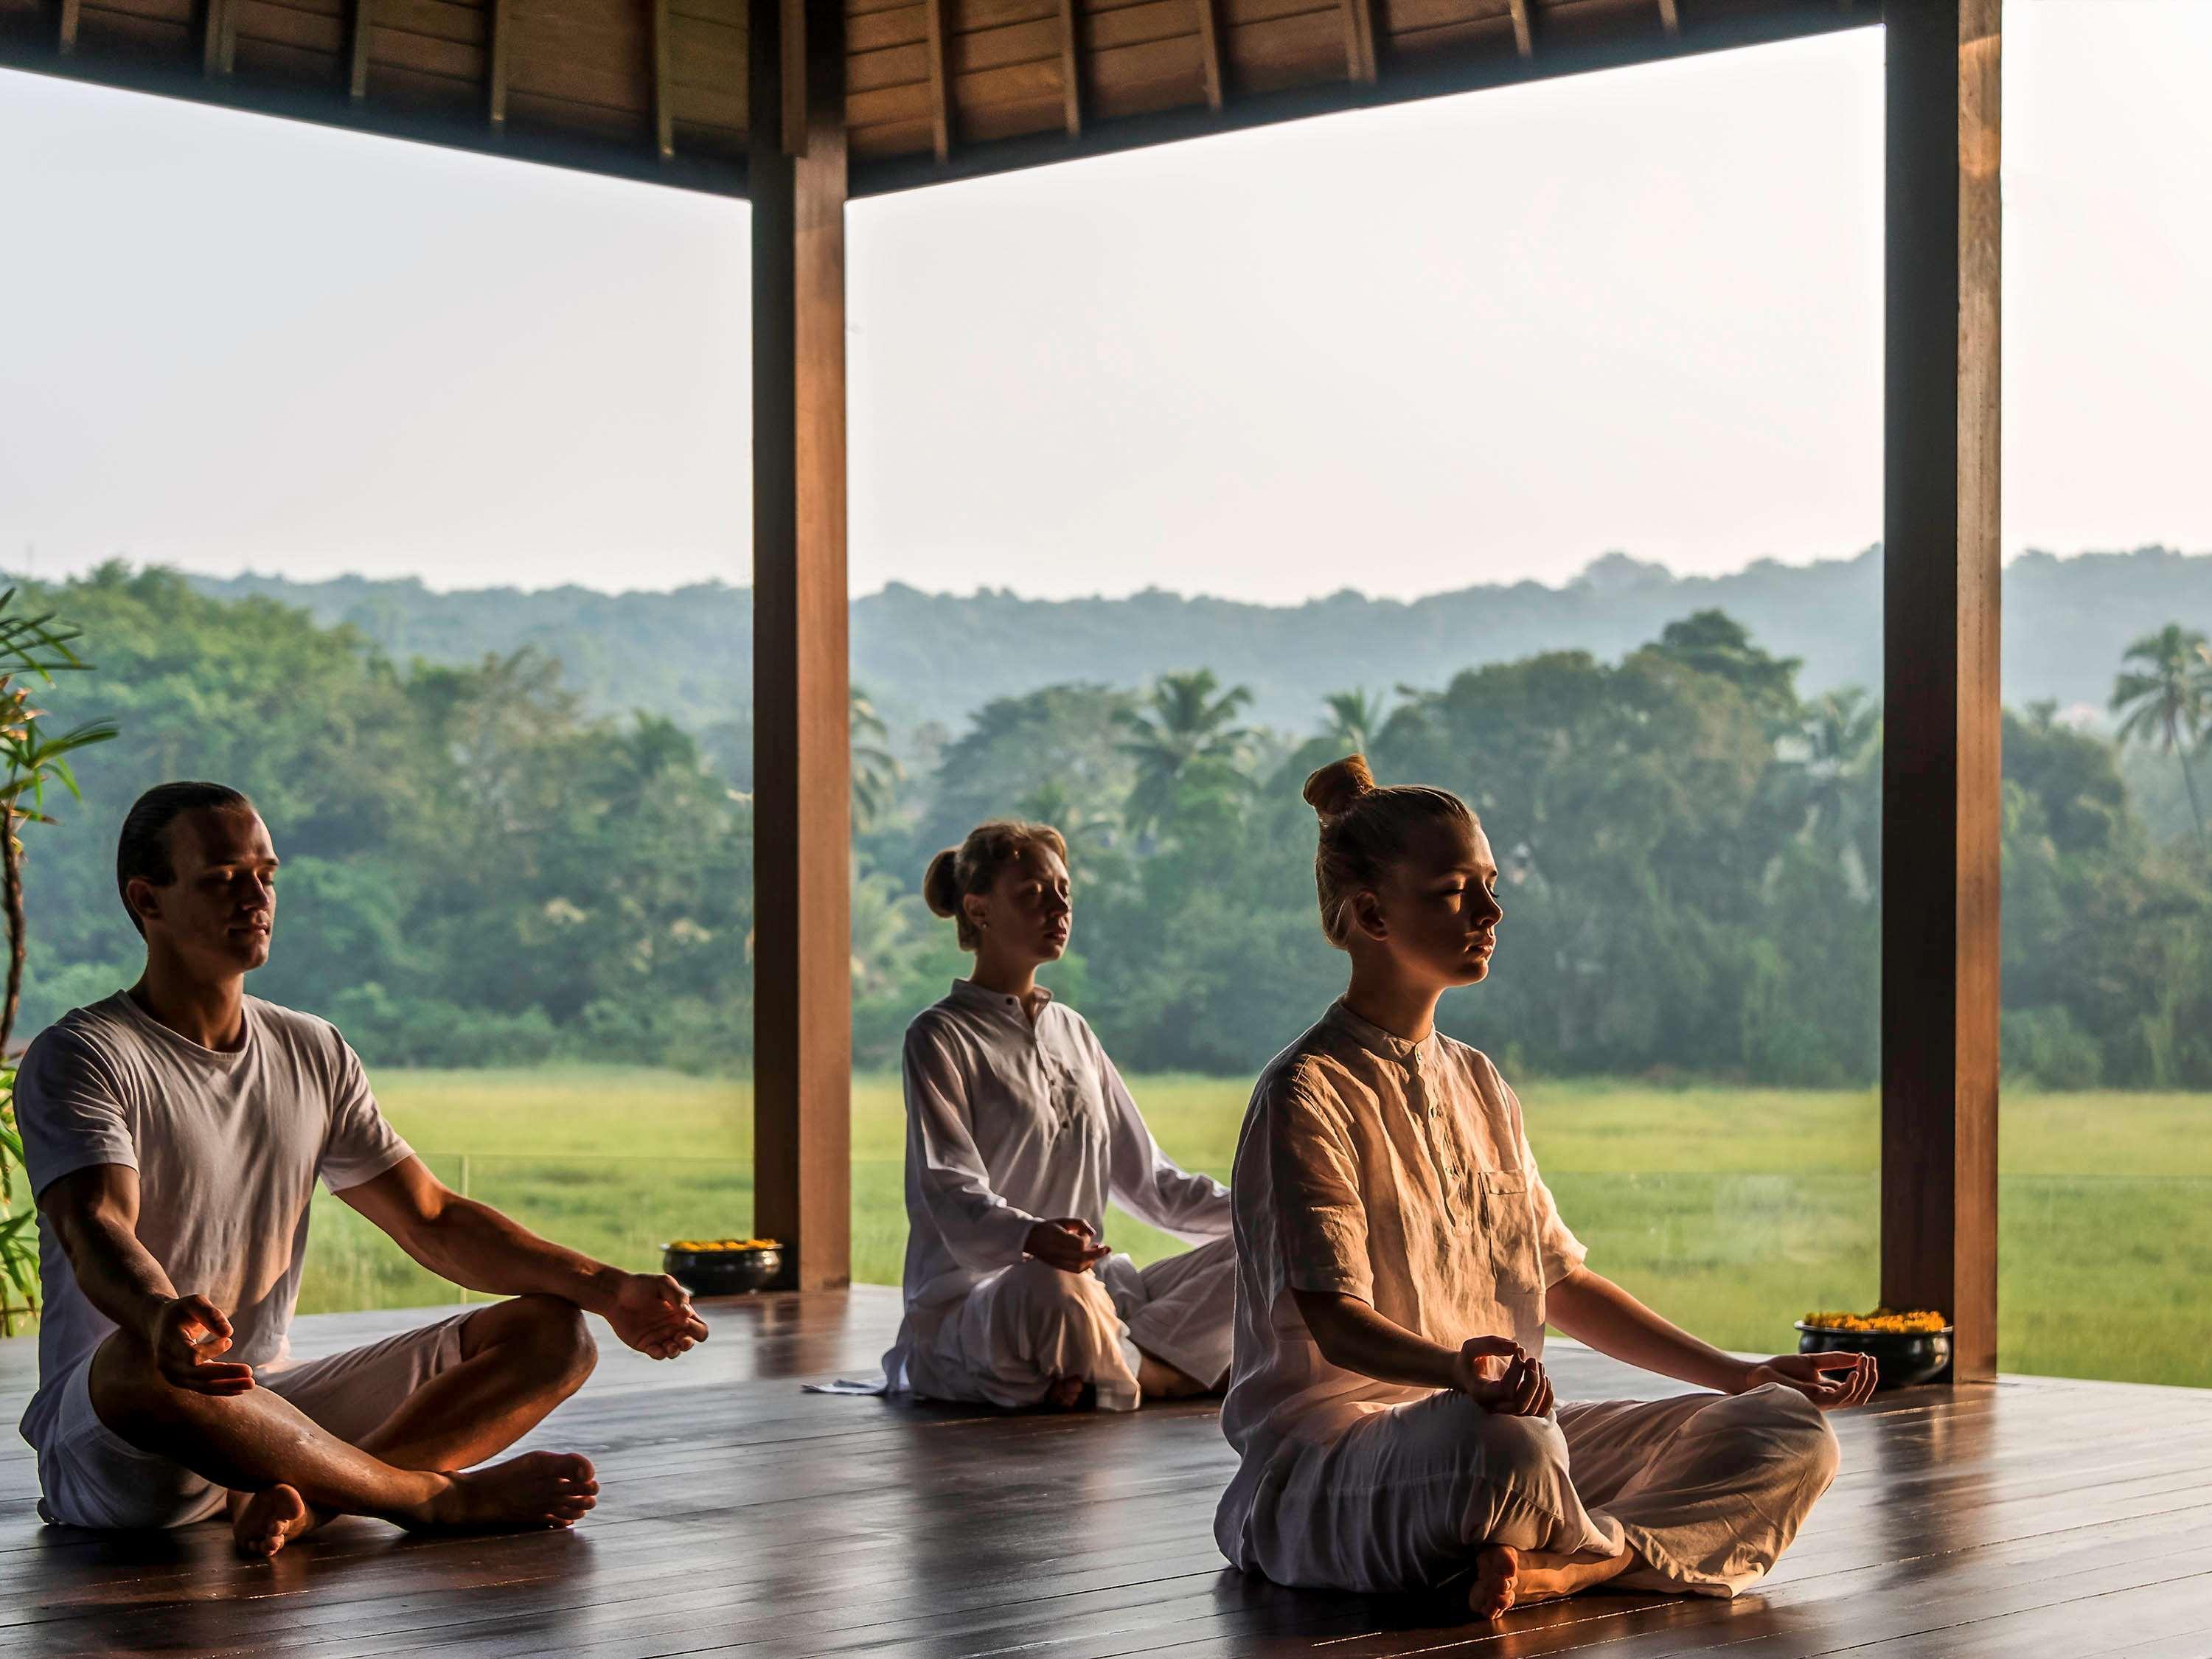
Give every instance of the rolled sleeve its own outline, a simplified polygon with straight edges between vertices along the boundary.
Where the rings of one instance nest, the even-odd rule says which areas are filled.
[[[1352,1297],[1373,1304],[1374,1287],[1365,1208],[1361,1200],[1353,1141],[1341,1119],[1303,1089],[1291,1088],[1268,1109],[1270,1176],[1276,1208],[1276,1239],[1287,1288]]]

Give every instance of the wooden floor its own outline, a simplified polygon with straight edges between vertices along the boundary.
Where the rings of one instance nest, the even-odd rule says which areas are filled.
[[[17,1440],[0,1459],[0,1653],[599,1656],[891,1654],[1003,1659],[1103,1659],[1103,1656],[1515,1656],[1601,1652],[1611,1659],[1718,1651],[1742,1659],[1836,1654],[2204,1659],[2212,1655],[2212,1392],[2037,1380],[1878,1403],[1839,1420],[1844,1471],[1788,1558],[1759,1591],[1731,1602],[1606,1595],[1517,1614],[1502,1627],[1422,1628],[1389,1601],[1303,1594],[1249,1581],[1222,1566],[1209,1525],[1231,1462],[1211,1407],[1180,1406],[1122,1417],[1001,1416],[802,1394],[798,1382],[871,1370],[896,1321],[896,1293],[872,1287],[841,1296],[707,1304],[714,1340],[683,1361],[656,1366],[601,1338],[604,1358],[594,1381],[532,1440],[594,1456],[605,1489],[599,1510],[574,1534],[411,1540],[381,1525],[349,1520],[259,1567],[233,1561],[221,1527],[112,1540],[38,1523],[33,1462]],[[296,1346],[308,1355],[364,1341],[422,1316],[384,1314],[302,1320]],[[1552,1351],[1563,1395],[1632,1392],[1624,1372],[1583,1350]],[[0,1402],[17,1413],[33,1381],[30,1343],[0,1343]]]

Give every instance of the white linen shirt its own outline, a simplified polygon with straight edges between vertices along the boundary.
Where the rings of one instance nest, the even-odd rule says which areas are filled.
[[[1079,1014],[1047,998],[1032,1023],[1018,999],[960,979],[947,997],[915,1018],[905,1036],[903,1066],[907,1126],[905,1193],[909,1229],[902,1279],[906,1312],[896,1346],[884,1357],[889,1387],[902,1388],[905,1354],[927,1344],[941,1316],[988,1277],[1024,1260],[1028,1233],[1039,1220],[1080,1217],[1103,1237],[1109,1199],[1139,1219],[1192,1243],[1228,1235],[1233,1225],[1228,1189],[1208,1176],[1182,1171],[1160,1149],[1100,1042]]]
[[[1370,1024],[1339,1002],[1261,1073],[1243,1125],[1232,1175],[1239,1279],[1231,1376],[1222,1413],[1223,1429],[1243,1461],[1224,1504],[1228,1535],[1237,1534],[1273,1459],[1334,1439],[1365,1413],[1423,1399],[1433,1390],[1389,1383],[1331,1364],[1322,1354],[1291,1295],[1296,1289],[1352,1296],[1413,1334],[1454,1350],[1475,1335],[1508,1336],[1533,1356],[1543,1348],[1545,1291],[1576,1269],[1587,1254],[1560,1218],[1527,1142],[1519,1102],[1484,1054],[1438,1033],[1413,1043]]]

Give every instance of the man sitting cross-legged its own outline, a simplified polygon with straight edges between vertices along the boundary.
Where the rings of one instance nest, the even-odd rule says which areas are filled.
[[[246,797],[221,785],[179,782],[149,791],[129,813],[118,847],[118,888],[148,947],[145,974],[131,989],[70,1013],[39,1036],[23,1059],[15,1097],[40,1218],[44,1293],[40,1386],[21,1425],[38,1456],[45,1520],[95,1528],[167,1528],[228,1511],[241,1552],[265,1557],[331,1514],[362,1514],[415,1528],[567,1527],[593,1506],[597,1479],[584,1456],[537,1451],[480,1469],[582,1385],[597,1358],[581,1310],[600,1314],[626,1344],[656,1358],[675,1358],[707,1332],[672,1279],[624,1273],[556,1246],[439,1183],[380,1115],[357,1057],[328,1023],[243,994],[243,976],[269,957],[277,861],[267,829]],[[319,1361],[289,1364],[286,1332],[295,1304],[317,1176],[425,1267],[469,1288],[515,1297]]]

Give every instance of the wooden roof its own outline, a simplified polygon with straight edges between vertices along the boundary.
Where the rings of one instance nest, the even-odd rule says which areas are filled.
[[[1324,112],[1824,32],[1878,20],[1875,0],[803,0],[843,14],[852,193],[860,195]],[[720,192],[742,194],[748,139],[748,0],[0,0],[0,64]]]

